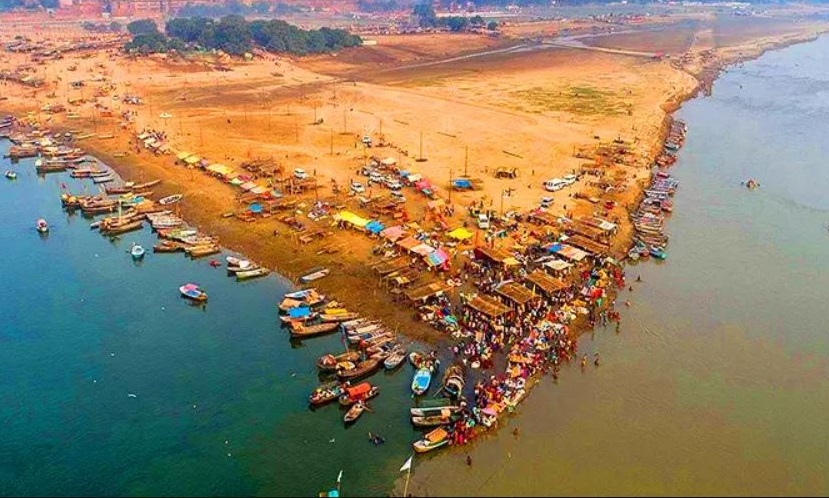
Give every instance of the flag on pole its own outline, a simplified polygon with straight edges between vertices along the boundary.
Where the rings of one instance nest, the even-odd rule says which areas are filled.
[[[400,472],[404,472],[410,470],[411,468],[413,457],[415,455],[413,455],[409,457],[409,458],[403,465],[400,469]]]
[[[343,471],[341,470],[338,475],[337,482],[338,484],[341,483],[341,479],[343,474]]]

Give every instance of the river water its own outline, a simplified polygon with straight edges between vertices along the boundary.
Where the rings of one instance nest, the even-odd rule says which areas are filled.
[[[239,284],[208,264],[209,258],[193,261],[179,254],[147,254],[143,262],[135,264],[127,252],[133,240],[150,249],[156,238],[148,229],[125,235],[114,244],[89,228],[89,220],[62,212],[59,197],[61,182],[76,194],[93,187],[64,173],[37,178],[31,159],[15,165],[19,179],[0,183],[0,245],[4,250],[0,296],[0,423],[4,429],[0,453],[0,495],[312,495],[334,486],[339,470],[343,470],[342,493],[384,495],[390,488],[417,435],[408,422],[410,367],[406,366],[391,374],[379,373],[370,380],[381,388],[381,395],[370,403],[373,409],[347,430],[342,424],[343,411],[336,404],[310,412],[306,395],[319,383],[314,362],[319,355],[343,350],[338,336],[314,338],[292,345],[287,333],[279,329],[275,305],[291,284],[275,276]],[[190,306],[178,296],[178,285],[191,281],[201,283],[211,296],[205,309]],[[51,233],[41,238],[33,225],[40,216],[50,221]],[[368,442],[367,431],[381,434],[388,441],[378,448]]]
[[[682,180],[668,228],[672,235],[666,264],[643,263],[628,268],[629,280],[641,274],[643,281],[619,296],[624,319],[618,335],[611,326],[583,339],[580,346],[586,353],[601,352],[602,366],[565,369],[557,386],[546,377],[496,437],[488,437],[471,448],[420,459],[413,472],[410,491],[416,495],[605,494],[739,495],[829,494],[829,328],[829,233],[829,165],[827,161],[829,124],[829,36],[817,41],[772,52],[730,70],[715,83],[712,97],[690,100],[678,114],[691,128],[672,174]],[[762,186],[753,192],[739,186],[741,182],[754,176]],[[467,453],[473,458],[471,468],[464,463]]]
[[[669,228],[673,235],[667,264],[643,263],[628,269],[645,280],[620,296],[624,315],[621,330],[601,329],[581,341],[584,352],[602,354],[601,367],[565,369],[558,385],[545,377],[502,430],[468,448],[451,449],[416,459],[410,490],[416,494],[829,494],[828,366],[829,236],[823,227],[829,220],[829,168],[825,161],[829,127],[829,37],[772,53],[728,72],[716,83],[713,96],[690,101],[679,114],[691,128],[674,173],[682,182]],[[305,397],[318,380],[313,361],[320,354],[342,348],[336,336],[308,340],[297,348],[277,326],[275,304],[290,285],[276,276],[239,285],[203,260],[189,261],[179,255],[149,255],[135,265],[126,252],[134,240],[150,248],[155,237],[148,230],[126,235],[113,244],[88,228],[88,220],[61,212],[58,196],[61,181],[77,193],[84,185],[63,175],[37,178],[30,160],[14,166],[21,178],[0,184],[0,247],[4,248],[0,294],[0,422],[5,429],[0,454],[0,495],[312,495],[333,485],[343,469],[343,495],[388,494],[417,434],[407,423],[409,368],[371,378],[383,391],[355,427],[344,430],[337,405],[310,412]],[[204,311],[180,300],[176,288],[187,280],[201,283],[211,297]],[[32,226],[43,215],[54,227],[48,237],[39,237]],[[366,431],[381,433],[388,441],[378,448],[367,442]],[[739,187],[740,180],[757,177],[763,186],[753,192]]]

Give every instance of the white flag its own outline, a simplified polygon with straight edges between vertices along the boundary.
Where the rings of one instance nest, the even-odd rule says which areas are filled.
[[[338,484],[341,483],[341,479],[343,474],[343,471],[341,470],[338,475],[337,482]]]
[[[400,472],[404,472],[410,470],[411,468],[413,458],[413,454],[403,465],[400,469]]]

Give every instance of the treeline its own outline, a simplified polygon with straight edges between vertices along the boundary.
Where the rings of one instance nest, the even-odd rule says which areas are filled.
[[[82,28],[88,31],[100,33],[120,33],[123,29],[123,25],[116,21],[112,21],[109,23],[100,23],[100,24],[88,21],[85,21],[80,24]]]
[[[126,28],[134,37],[125,47],[128,51],[136,51],[144,53],[166,52],[172,50],[181,51],[195,49],[217,49],[232,55],[242,55],[252,50],[255,45],[270,52],[285,53],[300,55],[327,52],[360,45],[362,41],[360,37],[341,29],[321,28],[317,30],[304,30],[280,20],[258,20],[249,22],[239,15],[223,16],[219,21],[203,17],[176,18],[167,22],[164,34],[159,31],[154,21],[148,19],[131,22]]]
[[[39,0],[36,2],[28,2],[24,0],[0,0],[0,11],[9,11],[9,10],[25,8],[30,10],[39,8],[50,9],[56,9],[59,5],[59,0]]]
[[[218,18],[230,15],[257,15],[261,16],[274,15],[280,15],[303,11],[299,5],[291,5],[279,2],[273,3],[266,0],[257,0],[248,5],[238,0],[227,0],[223,3],[209,4],[200,4],[186,3],[176,14],[181,17],[197,17]]]
[[[444,17],[438,18],[433,7],[430,3],[419,4],[414,7],[413,14],[418,18],[418,22],[421,27],[428,28],[435,28],[444,27],[453,32],[462,32],[469,28],[481,28],[485,27],[490,30],[494,30],[498,28],[498,23],[494,21],[487,23],[479,14],[470,18],[458,16]]]
[[[357,5],[359,11],[364,12],[392,12],[400,10],[401,6],[397,0],[358,0]]]

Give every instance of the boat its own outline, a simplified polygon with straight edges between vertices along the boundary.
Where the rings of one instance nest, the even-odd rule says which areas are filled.
[[[445,429],[441,428],[438,428],[424,435],[424,438],[413,443],[413,448],[416,453],[425,453],[446,445],[449,441],[449,435]]]
[[[312,288],[285,294],[283,298],[300,301],[306,305],[312,307],[321,304],[326,300],[326,296],[317,292],[315,288]]]
[[[36,228],[38,232],[42,233],[46,233],[49,231],[49,227],[47,222],[46,221],[46,220],[41,218],[37,220],[36,224]]]
[[[413,416],[411,419],[413,425],[417,427],[432,427],[446,425],[453,423],[460,419],[460,415],[456,413],[451,413],[447,411],[446,414],[442,414],[426,416]]]
[[[384,361],[384,368],[387,370],[392,370],[398,367],[402,364],[406,357],[405,351],[398,349],[390,354]]]
[[[118,235],[132,231],[141,229],[143,225],[142,221],[138,220],[121,224],[117,226],[111,227],[104,227],[102,224],[101,229],[102,234],[111,236],[114,235]]]
[[[373,359],[369,359],[358,364],[353,365],[353,368],[343,368],[337,371],[337,376],[343,380],[360,378],[374,373],[380,367],[380,361]]]
[[[255,278],[265,276],[269,274],[270,270],[263,268],[257,268],[252,270],[246,271],[241,271],[236,273],[236,280],[243,280]]]
[[[443,391],[451,397],[456,398],[462,394],[465,383],[464,372],[463,366],[459,364],[452,364],[446,371],[443,381]]]
[[[177,242],[172,241],[168,240],[161,240],[160,243],[153,246],[153,252],[166,253],[183,251],[184,246]]]
[[[315,319],[318,314],[311,310],[311,308],[303,305],[303,306],[296,307],[289,310],[287,315],[280,316],[281,322],[287,324],[291,323],[306,322]]]
[[[297,322],[292,324],[290,335],[295,338],[310,337],[326,334],[334,331],[338,328],[336,323],[322,324],[307,326]]]
[[[344,386],[338,382],[332,382],[316,387],[309,397],[309,403],[314,406],[317,406],[325,404],[335,400],[344,393]]]
[[[94,183],[97,184],[105,183],[113,181],[113,177],[108,175],[109,176],[92,177]]]
[[[164,197],[158,200],[158,203],[162,205],[168,205],[173,204],[178,202],[182,199],[183,195],[181,194],[174,194],[176,195],[172,195]]]
[[[339,404],[346,407],[358,402],[364,402],[378,395],[379,393],[379,387],[373,386],[366,381],[355,386],[346,388],[344,393],[339,398]]]
[[[427,417],[441,414],[447,411],[450,413],[457,413],[461,411],[462,407],[454,404],[450,399],[446,398],[438,399],[421,400],[418,404],[418,406],[410,408],[410,415],[413,417],[417,416],[422,417]]]
[[[11,170],[7,170],[4,174],[7,179],[13,180],[17,178],[17,174],[16,172]]]
[[[341,308],[342,312],[338,312],[330,310],[326,310],[321,313],[320,316],[321,321],[326,322],[342,322],[349,321],[355,319],[359,317],[359,313],[353,312],[349,312]]]
[[[145,254],[145,251],[143,247],[139,245],[134,243],[130,251],[131,256],[135,260],[139,260],[143,258]]]
[[[366,409],[365,405],[361,402],[357,402],[348,410],[343,419],[346,424],[352,423],[358,419]]]
[[[192,247],[185,247],[185,252],[192,258],[198,258],[207,256],[219,253],[221,250],[218,245],[210,244],[212,245],[207,245]]]
[[[330,273],[330,269],[325,268],[307,274],[303,276],[298,279],[303,283],[308,283],[322,278],[326,276]]]
[[[423,395],[427,391],[431,383],[432,371],[429,367],[419,367],[416,371],[413,377],[411,388],[412,392],[416,395]]]
[[[228,273],[234,274],[236,273],[254,270],[259,268],[259,266],[249,261],[246,260],[241,262],[239,266],[228,266],[227,269]]]
[[[352,351],[348,351],[338,355],[327,354],[318,358],[316,364],[319,370],[324,371],[335,371],[340,363],[349,362],[354,362],[359,360],[361,356],[360,352]]]
[[[207,301],[208,296],[197,284],[189,283],[188,284],[182,285],[179,290],[183,297],[199,302]]]

